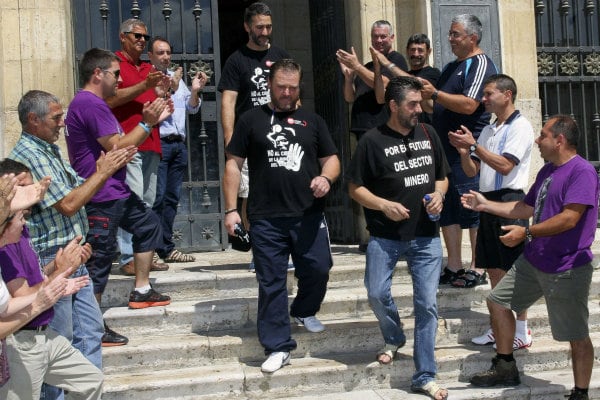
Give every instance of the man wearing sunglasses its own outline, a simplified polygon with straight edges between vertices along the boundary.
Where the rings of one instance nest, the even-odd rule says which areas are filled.
[[[121,50],[114,53],[120,58],[120,76],[117,94],[105,99],[125,132],[131,132],[142,120],[142,110],[144,103],[157,99],[157,91],[161,95],[170,84],[168,76],[157,70],[149,63],[142,61],[140,57],[145,51],[150,38],[146,26],[142,21],[135,19],[128,19],[121,24],[119,37],[121,44]],[[127,165],[127,183],[131,190],[147,204],[151,207],[155,201],[158,165],[161,157],[161,145],[158,126],[153,126],[147,139],[138,147],[138,152],[132,161]],[[135,265],[133,260],[132,235],[119,229],[118,240],[121,256],[119,262],[124,273],[131,275],[135,274]],[[167,264],[160,263],[158,259],[153,259],[151,271],[163,271],[169,268]]]

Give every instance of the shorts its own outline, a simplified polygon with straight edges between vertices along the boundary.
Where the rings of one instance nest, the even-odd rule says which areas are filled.
[[[524,242],[514,247],[510,247],[503,244],[499,238],[505,232],[501,230],[501,226],[508,225],[528,226],[528,220],[502,218],[492,214],[481,212],[479,216],[480,220],[476,244],[476,268],[495,268],[508,271],[519,256],[523,252]],[[482,193],[488,200],[503,202],[518,201],[523,199],[525,195],[522,190],[502,189],[497,191]]]
[[[479,224],[479,213],[463,207],[460,200],[462,194],[467,193],[471,190],[479,191],[479,174],[471,178],[467,176],[462,169],[462,167],[459,163],[451,166],[453,172],[449,176],[449,187],[444,202],[440,220],[440,226],[460,225],[461,229],[476,228]]]
[[[526,260],[524,256],[520,256],[512,267],[488,296],[488,300],[519,313],[527,309],[543,296],[545,300],[553,338],[558,341],[577,341],[589,337],[588,319],[589,319],[588,301],[593,269],[591,262],[564,272],[553,274],[546,273],[539,270]]]

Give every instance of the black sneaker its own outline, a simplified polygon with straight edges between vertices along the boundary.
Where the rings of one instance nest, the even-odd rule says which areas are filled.
[[[102,339],[102,347],[106,347],[119,346],[126,345],[128,342],[128,338],[122,335],[117,333],[111,329],[107,325],[104,321],[104,333]]]
[[[563,396],[569,400],[589,400],[589,397],[587,393],[584,393],[573,388],[570,394],[570,395]]]
[[[489,387],[498,385],[505,386],[516,386],[520,384],[519,372],[517,368],[515,360],[508,362],[497,357],[492,358],[492,365],[489,370],[475,375],[471,377],[470,382],[472,385],[480,387]]]
[[[156,292],[152,287],[146,294],[142,294],[134,290],[130,294],[129,302],[128,304],[129,308],[138,309],[145,308],[149,307],[162,306],[170,304],[170,297]]]

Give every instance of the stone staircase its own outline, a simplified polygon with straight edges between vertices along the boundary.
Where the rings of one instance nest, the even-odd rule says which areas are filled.
[[[106,319],[111,327],[131,338],[128,346],[104,348],[104,399],[313,399],[327,400],[426,399],[424,395],[412,394],[409,388],[413,371],[412,346],[414,319],[412,315],[412,285],[404,262],[399,263],[394,278],[393,293],[405,326],[408,342],[392,366],[381,366],[374,361],[375,352],[384,344],[377,323],[369,307],[363,281],[365,255],[358,253],[356,246],[333,245],[334,265],[331,271],[328,292],[318,316],[326,326],[325,332],[314,334],[293,324],[292,333],[299,346],[292,354],[292,364],[272,374],[263,374],[259,368],[265,357],[256,335],[257,284],[254,275],[247,270],[250,254],[233,251],[198,253],[196,263],[171,264],[171,270],[151,274],[156,289],[172,296],[172,305],[136,310],[127,309],[126,301],[134,278],[123,276],[115,269],[103,297]],[[552,341],[543,301],[529,310],[529,323],[534,339],[532,347],[515,352],[520,371],[524,372],[521,385],[514,388],[479,389],[468,385],[468,376],[489,367],[493,351],[492,346],[475,346],[470,343],[470,338],[484,331],[489,323],[485,299],[489,285],[469,289],[439,287],[438,303],[440,317],[436,352],[439,382],[449,389],[451,399],[562,399],[573,385],[568,344]],[[600,354],[600,276],[594,276],[590,298],[590,323],[596,354]],[[594,372],[589,397],[600,399],[600,373]],[[293,273],[288,272],[288,288],[292,296],[295,291]]]

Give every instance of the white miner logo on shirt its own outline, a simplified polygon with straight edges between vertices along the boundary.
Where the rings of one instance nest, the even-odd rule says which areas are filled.
[[[288,138],[294,137],[296,136],[295,129],[288,127],[283,127],[278,124],[274,124],[267,135],[267,139],[273,144],[274,149],[267,151],[268,158],[271,168],[282,167],[295,172],[299,171],[304,153],[300,144],[295,143],[290,144]]]
[[[250,81],[254,84],[254,88],[251,91],[251,100],[254,107],[259,106],[268,103],[270,100],[270,94],[268,89],[266,77],[269,73],[269,69],[264,69],[260,67],[255,67],[254,74],[250,77]]]
[[[428,140],[409,142],[407,139],[406,143],[390,146],[384,149],[385,157],[390,158],[393,162],[393,167],[395,171],[404,174],[404,183],[405,187],[410,187],[419,185],[429,183],[430,179],[429,174],[423,173],[410,175],[402,171],[409,171],[415,169],[419,169],[433,164],[433,159],[430,154],[422,155],[418,155],[424,150],[431,150],[431,142]]]

